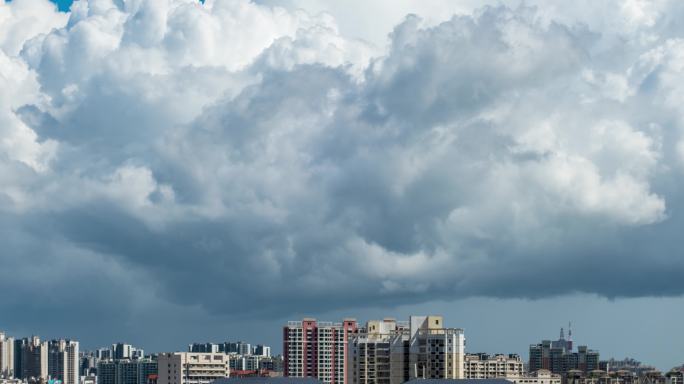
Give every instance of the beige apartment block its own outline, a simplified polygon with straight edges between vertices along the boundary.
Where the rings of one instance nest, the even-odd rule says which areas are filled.
[[[410,345],[410,378],[441,379],[464,379],[465,340],[463,328],[444,328],[443,316],[410,316],[410,330],[411,334]]]
[[[505,379],[512,382],[515,384],[561,384],[562,380],[561,376],[557,374],[554,374],[547,370],[542,369],[531,373],[527,375],[525,375],[515,378],[507,378]]]
[[[498,354],[493,356],[485,354],[467,354],[465,357],[465,378],[470,379],[483,379],[506,378],[517,378],[523,376],[524,372],[524,364],[519,355],[513,354],[508,355]]]
[[[163,353],[158,356],[158,384],[208,384],[217,379],[229,377],[229,356],[223,353],[204,353],[177,352],[173,353]]]

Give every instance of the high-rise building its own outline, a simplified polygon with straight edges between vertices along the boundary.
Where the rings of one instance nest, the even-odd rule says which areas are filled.
[[[349,384],[400,384],[415,378],[444,379],[464,379],[464,357],[465,339],[462,329],[444,327],[442,316],[411,316],[407,324],[390,319],[369,321],[360,331],[351,337],[349,348]]]
[[[553,373],[562,374],[572,370],[577,370],[585,373],[599,369],[599,355],[598,351],[588,349],[587,346],[579,346],[576,352],[572,352],[573,343],[571,339],[571,331],[569,331],[569,339],[565,339],[562,327],[559,340],[554,341],[544,340],[539,344],[530,345],[529,356],[529,371],[532,372],[542,369],[548,370]]]
[[[28,380],[32,378],[37,379],[48,379],[48,342],[41,342],[39,337],[35,336],[15,341],[15,377]],[[19,371],[16,370],[18,365]],[[17,365],[17,360],[19,360]]]
[[[80,365],[79,352],[79,344],[77,341],[63,340],[53,340],[48,343],[48,377],[59,380],[64,384],[79,384],[79,369]]]
[[[112,345],[112,353],[113,359],[117,360],[122,359],[128,359],[132,358],[132,354],[133,346],[128,344],[121,343],[117,343]]]
[[[25,345],[28,344],[28,339],[25,338],[21,339],[15,339],[14,342],[14,377],[19,379],[23,379],[22,355]]]
[[[261,358],[260,356],[250,355],[246,356],[235,354],[229,354],[229,364],[231,371],[258,371],[260,368],[260,362]]]
[[[247,343],[240,341],[235,342],[225,342],[217,344],[213,343],[193,343],[188,346],[188,351],[195,353],[218,353],[220,352],[228,354],[235,354],[243,356],[249,356],[255,354],[261,356],[270,357],[270,347],[262,345],[253,346],[249,343]]]
[[[208,384],[219,378],[229,377],[229,359],[227,355],[223,353],[203,353],[177,352],[175,353],[165,353],[159,354],[157,358],[158,368],[158,384]]]
[[[226,342],[219,345],[219,352],[229,353],[233,353],[243,355],[251,355],[252,349],[251,344],[240,341],[235,342]]]
[[[0,331],[0,379],[9,379],[14,378],[14,365],[15,367],[14,359],[14,339],[10,337],[6,337],[4,333]]]
[[[411,334],[410,345],[410,373],[412,378],[441,379],[464,379],[464,371],[465,339],[463,330],[459,328],[445,328],[442,316],[410,316],[410,330]]]
[[[351,337],[349,342],[348,377],[348,384],[389,384],[404,383],[410,379],[409,364],[410,329],[407,322],[398,322],[393,319],[389,318],[382,320],[376,320],[368,321],[365,327]]]
[[[357,329],[357,322],[353,319],[345,319],[342,323],[320,322],[310,318],[306,318],[301,321],[290,321],[283,329],[284,375],[292,377],[312,377],[317,378],[325,383],[343,384],[347,383],[347,349],[349,338]]]
[[[269,346],[261,345],[257,345],[253,347],[253,354],[258,356],[267,357],[271,357],[271,349]]]
[[[270,357],[264,357],[260,358],[259,363],[259,370],[264,371],[269,371],[276,375],[283,372],[283,361],[282,356],[272,356]]]
[[[144,353],[143,349],[136,348],[129,344],[121,343],[117,343],[112,345],[111,352],[111,358],[116,360],[121,359],[140,359],[144,358]]]
[[[119,360],[111,360],[99,362],[97,372],[98,384],[147,384],[150,377],[158,375],[158,367],[157,362],[150,359],[121,359]]]
[[[82,352],[80,358],[79,374],[82,376],[96,376],[98,360],[95,356],[93,352],[89,352],[85,353]]]
[[[507,379],[520,377],[524,375],[524,363],[518,354],[511,354],[507,355],[499,354],[492,356],[487,354],[479,353],[477,354],[467,354],[465,357],[464,374],[466,379],[484,379],[503,378]]]
[[[219,344],[209,343],[192,343],[194,344],[190,344],[188,348],[188,352],[199,353],[215,353],[224,352],[219,350]]]

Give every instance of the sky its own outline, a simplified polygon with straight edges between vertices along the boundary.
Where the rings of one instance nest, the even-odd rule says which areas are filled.
[[[604,1],[298,0],[79,0],[61,10],[48,0],[16,0],[0,3],[0,242],[0,329],[13,336],[74,337],[87,349],[125,341],[150,351],[182,351],[189,342],[241,340],[281,347],[281,325],[308,315],[322,320],[406,318],[411,314],[443,314],[447,325],[465,328],[468,352],[519,353],[526,357],[529,344],[557,337],[560,328],[572,320],[575,342],[600,351],[602,358],[633,357],[664,370],[684,363],[684,259],[680,240],[684,222],[684,71],[684,3],[677,1],[608,0]]]

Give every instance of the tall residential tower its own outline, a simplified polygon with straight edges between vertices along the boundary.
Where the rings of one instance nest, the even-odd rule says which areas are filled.
[[[306,318],[301,321],[290,321],[283,329],[284,375],[292,377],[313,377],[329,384],[347,384],[347,371],[348,343],[350,336],[357,331],[357,322],[353,319],[345,319],[342,323],[320,322],[310,318]]]

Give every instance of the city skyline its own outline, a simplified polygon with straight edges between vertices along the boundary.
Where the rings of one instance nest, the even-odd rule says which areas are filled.
[[[148,352],[181,350],[193,342],[236,339],[281,348],[279,327],[290,319],[405,318],[414,314],[441,314],[451,327],[465,329],[471,352],[528,354],[529,345],[554,337],[571,320],[576,340],[610,358],[632,357],[665,371],[684,362],[684,254],[680,240],[684,225],[684,3],[680,0],[148,0],[0,0],[0,329],[11,335],[77,339],[84,350],[123,340]],[[572,365],[580,356],[560,353],[558,364]]]
[[[568,350],[576,351],[578,345],[588,345],[599,352],[601,348],[590,340],[585,338],[575,339],[572,332],[572,321],[567,324],[558,326],[556,334],[539,335],[538,339],[532,340],[527,344],[516,349],[504,349],[496,347],[492,350],[490,349],[466,348],[465,353],[470,354],[484,353],[489,355],[502,354],[515,354],[521,356],[527,365],[530,358],[529,349],[544,340],[552,342],[563,338],[572,341]],[[276,331],[281,339],[273,340],[266,344],[247,341],[239,336],[231,337],[223,337],[224,342],[220,337],[210,337],[205,340],[193,340],[191,344],[181,345],[176,348],[164,348],[151,351],[146,354],[153,354],[169,352],[212,352],[204,349],[192,350],[193,345],[202,347],[207,343],[219,346],[223,344],[243,344],[251,347],[248,354],[257,353],[253,350],[257,347],[267,347],[269,355],[282,355],[282,336],[278,327]],[[125,341],[118,340],[109,346],[105,345],[82,347],[80,351],[89,352],[96,352],[103,348],[113,351],[112,359],[132,358],[136,350],[142,352],[144,348],[139,348]],[[601,361],[612,359],[619,360],[637,357],[638,360],[647,365],[652,365],[663,372],[665,372],[674,367],[684,366],[684,362],[677,362],[670,366],[658,366],[643,355],[626,353],[622,355],[602,355]],[[343,319],[351,319],[358,324],[364,324],[368,321],[374,320],[391,319],[406,322],[403,319],[389,316],[359,320],[351,316],[347,316]],[[303,318],[326,323],[331,321],[342,323],[341,318],[334,319],[307,316]],[[5,336],[17,338],[32,337],[41,337],[37,334],[25,335],[15,335],[4,331]],[[128,354],[117,356],[117,351],[128,346],[130,350]],[[43,339],[46,340],[57,340],[66,338],[57,336]],[[446,326],[454,326],[453,321],[445,321]],[[472,340],[471,344],[478,345],[477,340]],[[673,361],[679,361],[677,357],[673,357]],[[235,350],[239,354],[246,354]],[[70,339],[79,340],[78,337]],[[4,333],[1,328],[0,333]]]
[[[259,379],[288,378],[314,379],[323,384],[403,384],[425,379],[456,380],[473,380],[487,384],[486,379],[502,384],[679,384],[684,377],[684,364],[663,372],[633,359],[601,359],[599,351],[574,340],[571,323],[561,328],[557,337],[530,344],[527,363],[516,353],[467,352],[464,329],[451,327],[442,315],[413,315],[402,321],[388,316],[359,323],[356,319],[347,317],[339,321],[321,321],[310,317],[288,321],[282,327],[283,354],[272,358],[270,346],[250,344],[244,341],[215,343],[193,343],[183,352],[160,352],[146,356],[142,348],[121,342],[93,351],[79,350],[80,341],[65,339],[43,341],[36,335],[29,338],[15,338],[0,331],[0,381],[5,384],[36,384],[45,382],[59,384],[211,384],[230,377]]]

